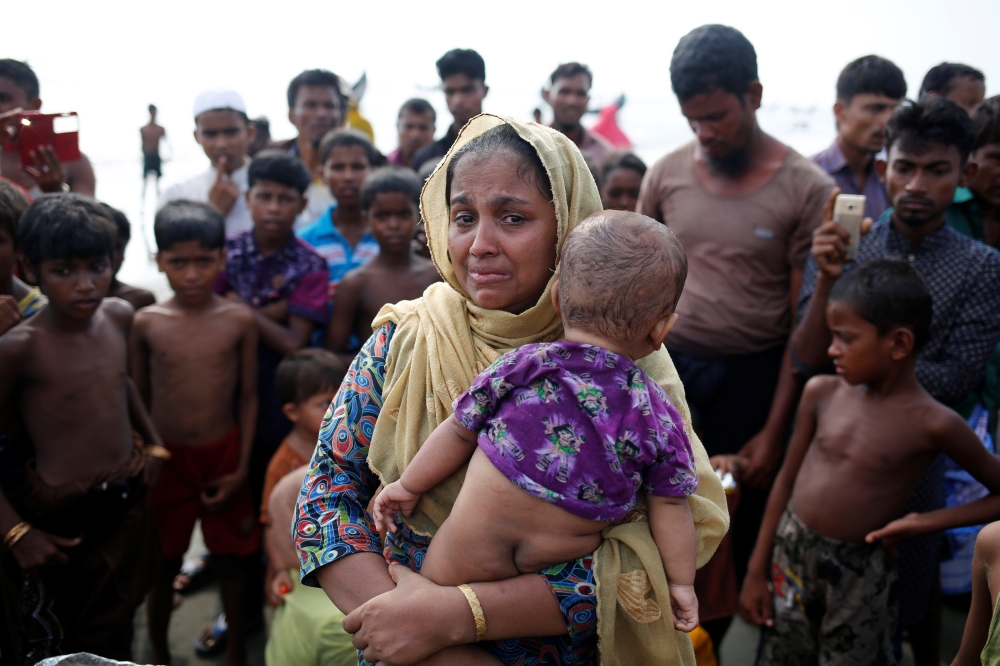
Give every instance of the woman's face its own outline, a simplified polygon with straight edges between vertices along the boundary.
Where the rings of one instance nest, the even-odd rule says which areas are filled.
[[[532,177],[524,178],[518,174],[517,158],[507,155],[468,156],[456,165],[451,186],[448,246],[456,277],[468,295],[478,306],[518,314],[535,305],[544,291],[556,265],[557,222],[553,203],[537,189]]]

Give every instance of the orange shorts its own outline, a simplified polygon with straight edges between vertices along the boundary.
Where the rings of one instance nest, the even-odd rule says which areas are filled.
[[[211,554],[243,556],[256,552],[260,546],[260,535],[257,512],[252,500],[249,485],[245,484],[223,511],[209,512],[201,502],[200,495],[209,481],[234,471],[239,463],[240,443],[238,428],[234,427],[226,436],[214,442],[200,446],[180,445],[164,441],[164,445],[173,455],[164,464],[160,478],[152,493],[153,509],[160,535],[163,559],[181,558],[188,549],[196,520],[200,519],[205,543]]]

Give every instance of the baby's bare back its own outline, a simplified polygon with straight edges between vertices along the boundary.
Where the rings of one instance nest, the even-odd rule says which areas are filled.
[[[128,462],[134,449],[128,403],[127,344],[123,324],[117,320],[130,317],[130,307],[111,298],[104,301],[86,331],[70,333],[47,326],[41,315],[21,325],[30,342],[25,347],[24,371],[15,396],[19,412],[33,444],[37,471],[45,483],[51,487],[74,482],[83,486]]]
[[[929,434],[928,419],[936,410],[947,409],[922,392],[894,398],[874,399],[860,386],[851,386],[838,379],[830,378],[830,391],[817,405],[815,433],[795,481],[792,498],[793,510],[806,525],[826,536],[846,541],[861,542],[868,533],[897,518],[922,475],[938,453]]]
[[[574,560],[592,552],[601,544],[601,530],[609,523],[585,519],[574,515],[517,487],[494,466],[478,447],[471,459],[462,488],[449,516],[433,537],[420,573],[441,586],[500,580],[538,571],[553,565]]]
[[[215,441],[226,435],[234,426],[234,403],[240,376],[240,359],[241,345],[249,326],[253,326],[252,312],[244,306],[220,300],[217,306],[206,312],[194,315],[167,305],[146,308],[137,315],[137,326],[147,346],[149,357],[149,379],[152,419],[160,435],[168,441],[178,444],[200,445]]]

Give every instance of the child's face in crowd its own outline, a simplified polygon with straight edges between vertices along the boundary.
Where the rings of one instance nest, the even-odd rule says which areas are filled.
[[[416,204],[403,192],[383,192],[376,195],[372,204],[364,214],[381,248],[381,252],[389,254],[404,254],[410,251],[410,245],[414,235],[418,213]]]
[[[171,287],[179,301],[186,304],[196,304],[203,303],[210,299],[217,275],[225,266],[225,250],[205,248],[197,239],[175,243],[168,249],[161,250],[156,257],[159,270],[165,274]]]
[[[111,256],[97,256],[92,258],[54,259],[43,260],[37,268],[36,278],[41,291],[49,298],[49,306],[61,315],[68,318],[82,320],[93,316],[110,287],[112,277]]]
[[[323,177],[338,205],[348,207],[354,207],[358,206],[361,185],[371,169],[366,153],[361,146],[336,146],[331,151],[324,165],[323,172]]]
[[[254,136],[254,128],[237,112],[230,110],[214,110],[204,112],[196,118],[195,140],[203,147],[206,155],[217,169],[224,167],[225,171],[230,172],[241,165]]]
[[[974,152],[969,160],[976,165],[976,170],[968,185],[975,195],[992,206],[1000,207],[1000,142],[986,144]]]
[[[285,413],[293,423],[296,429],[314,439],[317,437],[324,417],[336,393],[336,389],[327,389],[298,404],[289,403],[285,408]]]
[[[851,305],[843,301],[831,301],[827,307],[827,321],[833,337],[827,353],[833,361],[837,374],[843,377],[850,384],[854,385],[874,382],[884,377],[893,362],[901,360],[907,356],[912,349],[900,349],[898,332],[904,330],[897,328],[883,336],[879,335],[877,327],[859,316]]]
[[[346,110],[341,108],[341,100],[339,95],[333,87],[322,85],[303,85],[297,91],[294,105],[289,111],[289,119],[299,132],[301,137],[312,143],[318,142],[328,131],[343,125]]]
[[[270,244],[285,241],[291,233],[295,219],[305,207],[306,199],[293,187],[272,181],[263,180],[255,183],[247,194],[247,200],[254,224],[254,230],[258,243]]]
[[[634,169],[616,168],[609,173],[602,186],[600,193],[604,210],[617,210],[634,212],[637,206],[642,177]]]

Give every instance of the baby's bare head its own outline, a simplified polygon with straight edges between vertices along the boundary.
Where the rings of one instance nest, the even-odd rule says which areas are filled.
[[[567,325],[622,343],[640,339],[648,334],[657,321],[673,313],[687,277],[686,253],[674,234],[664,225],[637,213],[621,211],[603,211],[592,215],[579,224],[567,237],[562,249],[558,295],[561,314]]]

